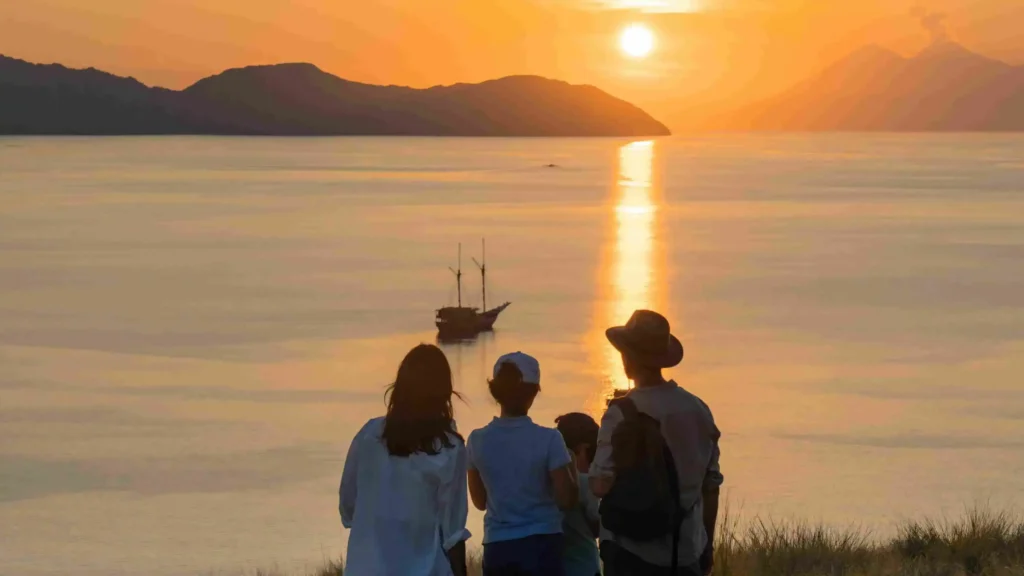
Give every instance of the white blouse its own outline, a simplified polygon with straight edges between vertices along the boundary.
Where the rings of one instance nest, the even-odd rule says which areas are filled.
[[[470,537],[466,524],[468,509],[466,449],[462,441],[450,436],[453,448],[444,448],[436,455],[417,453],[407,457],[390,456],[382,439],[384,417],[371,419],[353,439],[345,464],[340,486],[340,511],[343,525],[351,530],[345,562],[345,576],[452,576],[446,551]]]

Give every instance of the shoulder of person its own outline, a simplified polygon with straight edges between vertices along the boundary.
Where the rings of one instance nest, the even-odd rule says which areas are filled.
[[[485,426],[474,430],[470,432],[466,439],[466,444],[471,445],[475,444],[479,442],[486,436],[489,424]]]
[[[688,400],[692,402],[703,411],[710,414],[710,408],[699,396],[677,384],[676,385],[674,391]]]
[[[555,433],[560,434],[557,429],[557,428],[553,426],[549,426],[535,422],[531,422],[531,425],[534,430],[540,431],[540,433],[547,434]]]
[[[529,425],[522,427],[516,428],[514,433],[523,437],[524,441],[532,442],[535,446],[540,447],[544,446],[546,442],[550,442],[557,438],[562,439],[561,433],[556,428],[542,425],[531,421]]]
[[[600,424],[604,425],[607,423],[616,423],[624,419],[625,417],[621,407],[619,405],[621,399],[616,399],[609,404],[602,416]]]
[[[599,443],[603,439],[608,439],[613,432],[625,419],[625,415],[619,406],[614,402],[610,404],[602,415],[599,424]]]
[[[460,436],[463,438],[469,438],[463,435],[460,431],[456,420],[452,418],[451,423],[451,429],[454,434],[450,433],[449,432],[449,436],[456,437]]]
[[[692,407],[689,409],[690,413],[694,413],[698,414],[709,434],[717,441],[721,434],[711,410],[707,403],[703,401],[700,397],[680,387],[677,388],[685,394]]]
[[[698,396],[694,394],[690,393],[690,395],[693,399],[701,411],[709,418],[713,418],[712,412],[708,404],[704,401]]]
[[[381,416],[370,419],[366,422],[357,434],[357,436],[364,436],[373,434],[380,435],[383,431],[385,424],[386,416]]]
[[[454,462],[467,458],[469,453],[468,440],[465,440],[454,434],[448,433],[447,435],[451,444],[450,446],[440,446],[438,451]]]
[[[368,420],[358,431],[353,438],[353,443],[363,443],[369,441],[382,441],[385,419],[384,415]]]
[[[564,438],[561,433],[557,428],[552,427],[540,426],[538,425],[541,434],[546,438],[551,441],[559,441],[564,442]]]
[[[464,437],[459,434],[457,429],[453,424],[453,428],[454,432],[447,432],[446,435],[449,440],[454,448],[459,449],[463,449],[468,442],[468,438]]]

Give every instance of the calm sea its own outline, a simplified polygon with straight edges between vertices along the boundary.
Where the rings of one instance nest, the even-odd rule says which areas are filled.
[[[671,375],[709,402],[723,431],[723,467],[733,513],[864,526],[884,533],[903,517],[956,514],[979,501],[999,506],[1024,502],[1024,136],[922,135],[734,136],[643,140],[92,138],[0,139],[0,575],[232,574],[262,568],[301,572],[343,552],[345,539],[336,510],[337,483],[348,441],[367,418],[383,413],[383,390],[410,346],[435,340],[433,310],[456,301],[453,268],[462,242],[465,303],[481,303],[474,258],[487,237],[488,304],[512,301],[491,335],[445,348],[467,402],[456,407],[461,430],[482,426],[495,412],[483,381],[499,353],[521,349],[541,358],[544,389],[531,416],[548,425],[561,412],[584,409],[597,414],[609,389],[625,384],[602,330],[643,306],[665,311],[686,347],[686,360]],[[472,515],[471,528],[481,540],[480,515]]]

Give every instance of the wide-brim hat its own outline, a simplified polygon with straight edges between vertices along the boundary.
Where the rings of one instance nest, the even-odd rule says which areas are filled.
[[[609,341],[617,350],[628,355],[637,362],[645,366],[655,368],[668,368],[678,365],[684,357],[684,348],[680,341],[671,334],[670,324],[664,316],[649,310],[636,310],[624,326],[613,327],[606,330],[606,335]]]

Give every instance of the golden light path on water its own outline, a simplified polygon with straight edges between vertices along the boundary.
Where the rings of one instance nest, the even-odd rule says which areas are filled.
[[[606,381],[605,398],[615,390],[628,388],[629,382],[623,373],[619,353],[609,345],[602,334],[605,327],[624,323],[635,309],[660,308],[660,294],[664,293],[657,284],[663,281],[663,264],[657,255],[656,240],[658,209],[653,171],[656,144],[652,141],[639,141],[624,145],[619,150],[616,183],[613,190],[614,235],[598,280],[611,291],[599,300],[603,309],[595,317],[602,319],[597,340],[603,355],[603,370]]]

